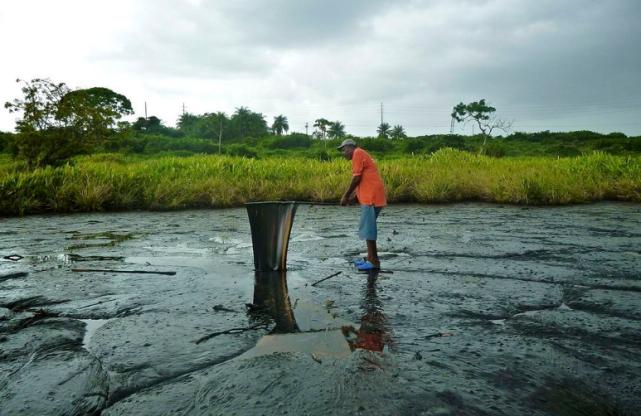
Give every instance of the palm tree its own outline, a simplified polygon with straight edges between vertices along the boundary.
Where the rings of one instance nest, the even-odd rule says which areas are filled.
[[[384,122],[379,125],[377,129],[378,137],[387,139],[389,136],[390,131],[391,127],[388,123]]]
[[[335,139],[338,138],[338,139],[342,138],[346,136],[345,127],[340,121],[333,121],[335,122],[330,122],[328,133],[330,137]]]
[[[328,126],[331,124],[328,120],[323,118],[318,118],[320,119],[315,120],[314,127],[318,129],[321,133],[321,138],[324,139],[326,138],[327,130]]]
[[[279,116],[274,117],[274,123],[272,124],[272,128],[273,132],[280,136],[284,131],[286,134],[289,129],[288,121],[286,116],[281,115],[277,115]]]
[[[407,137],[407,136],[404,129],[401,125],[395,125],[391,131],[390,136],[394,139],[403,139]]]
[[[245,137],[249,128],[249,119],[252,112],[246,107],[242,106],[237,108],[231,119],[235,120],[238,127],[239,134],[241,137]]]

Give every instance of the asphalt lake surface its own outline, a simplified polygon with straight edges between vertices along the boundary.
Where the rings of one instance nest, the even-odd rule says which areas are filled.
[[[365,249],[355,236],[358,209],[327,206],[300,206],[293,225],[287,274],[254,274],[249,223],[244,209],[167,212],[88,214],[0,219],[0,414],[7,415],[359,415],[637,415],[641,406],[641,205],[605,202],[597,205],[545,208],[468,204],[432,206],[405,205],[386,207],[379,219],[379,247],[384,273],[360,274],[349,263]],[[341,273],[318,284],[311,284],[337,272]]]

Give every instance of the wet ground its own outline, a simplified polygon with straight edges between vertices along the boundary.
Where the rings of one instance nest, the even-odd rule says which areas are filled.
[[[477,204],[389,207],[381,214],[379,244],[384,272],[370,275],[356,272],[348,261],[364,253],[355,235],[357,208],[300,206],[294,221],[287,274],[254,274],[249,224],[244,209],[158,213],[121,213],[0,219],[0,272],[0,415],[263,415],[343,415],[635,415],[641,406],[641,205],[605,203],[595,205],[553,208],[507,207]],[[342,273],[312,287],[313,283],[337,272]]]

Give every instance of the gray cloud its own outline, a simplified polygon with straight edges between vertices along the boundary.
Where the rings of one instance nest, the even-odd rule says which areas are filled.
[[[486,98],[498,108],[499,115],[515,120],[517,130],[572,129],[618,130],[635,134],[641,133],[641,25],[641,2],[634,0],[538,0],[504,0],[310,1],[275,0],[271,1],[139,0],[134,2],[126,25],[110,36],[111,48],[93,47],[87,66],[97,65],[110,85],[125,93],[135,94],[134,101],[152,100],[161,118],[175,121],[182,100],[195,111],[232,111],[235,106],[246,105],[269,116],[286,114],[293,129],[302,131],[305,123],[321,116],[344,121],[350,133],[373,134],[380,117],[380,102],[384,102],[386,121],[405,125],[411,134],[448,131],[450,110],[455,103]],[[76,86],[82,81],[60,79]]]

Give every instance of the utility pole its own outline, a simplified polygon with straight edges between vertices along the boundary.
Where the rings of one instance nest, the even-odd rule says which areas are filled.
[[[380,105],[380,110],[381,126],[383,123],[383,119],[384,121],[383,114],[383,102],[381,102]]]
[[[455,121],[454,117],[451,118],[451,123],[450,134],[453,134],[454,129],[454,125]]]
[[[145,119],[149,118],[147,116],[147,103],[145,100],[144,107]]]
[[[219,154],[221,154],[222,133],[222,116],[220,116],[219,119],[219,140],[218,144],[219,150]]]
[[[305,125],[306,134],[308,137],[308,122],[306,122]]]

